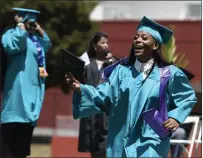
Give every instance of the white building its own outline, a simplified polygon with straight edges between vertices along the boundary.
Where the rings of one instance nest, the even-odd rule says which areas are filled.
[[[94,21],[113,20],[139,20],[144,16],[146,16],[152,19],[159,20],[201,20],[201,1],[100,1],[98,5],[94,8],[90,15],[90,20]]]

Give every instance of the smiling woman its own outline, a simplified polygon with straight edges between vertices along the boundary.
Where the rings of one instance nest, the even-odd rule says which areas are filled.
[[[152,50],[154,50],[158,49],[160,45],[151,35],[151,34],[148,33],[143,31],[138,31],[134,39],[133,43],[134,53],[136,57],[137,57],[139,61],[144,62],[145,62],[152,58],[153,55]]]
[[[73,115],[75,119],[78,119],[90,116],[107,111],[109,115],[107,153],[107,157],[167,157],[170,145],[170,139],[171,133],[177,129],[190,113],[196,101],[196,97],[194,91],[190,85],[188,80],[184,73],[178,68],[171,64],[164,61],[161,56],[160,49],[161,45],[167,43],[172,36],[173,32],[169,29],[145,17],[144,16],[137,29],[137,32],[133,41],[131,51],[129,57],[126,59],[118,62],[112,66],[107,67],[104,72],[109,71],[111,75],[107,78],[106,82],[99,85],[95,88],[87,85],[80,84],[73,76],[67,79],[72,81],[72,87],[74,88],[73,101]]]

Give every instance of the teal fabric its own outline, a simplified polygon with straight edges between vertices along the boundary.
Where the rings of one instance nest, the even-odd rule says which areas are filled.
[[[160,76],[159,68],[155,66],[152,72],[148,77],[143,84],[143,76],[133,66],[127,67],[120,65],[115,68],[107,82],[100,84],[97,88],[87,85],[81,85],[81,93],[74,92],[73,97],[73,115],[74,119],[77,119],[93,115],[97,113],[103,112],[103,104],[109,109],[108,143],[107,148],[107,157],[167,157],[170,145],[170,139],[169,137],[162,139],[158,136],[142,118],[141,113],[146,110],[159,107],[159,98]],[[170,68],[171,72],[171,76],[166,90],[168,110],[168,115],[182,123],[191,111],[196,101],[195,93],[190,84],[187,78],[182,71],[171,64]]]
[[[39,117],[42,106],[42,103],[44,98],[45,84],[44,85],[45,79],[43,78],[39,78],[38,62],[37,55],[37,50],[35,45],[28,37],[27,32],[17,27],[4,32],[6,33],[2,37],[2,42],[4,51],[7,57],[7,71],[6,69],[4,88],[2,102],[1,123],[18,122],[31,122],[35,126]],[[47,34],[44,31],[43,38],[36,35],[40,41],[43,47],[43,56],[51,46],[50,40]]]
[[[154,37],[161,45],[163,42],[163,41],[160,34],[157,30],[151,28],[149,27],[144,26],[140,27],[137,31],[143,31],[148,33],[152,35],[152,37]]]
[[[37,18],[37,15],[40,14],[40,11],[31,9],[21,8],[12,8],[13,10],[17,12],[18,15],[23,17],[23,20],[20,22],[25,22],[26,20],[30,22],[36,22]]]
[[[152,35],[152,37],[154,37],[160,44],[164,44],[168,43],[168,42],[173,34],[173,31],[167,28],[162,25],[159,24],[152,20],[147,18],[147,17],[144,16],[139,24],[137,28],[137,31],[143,31],[148,33]]]

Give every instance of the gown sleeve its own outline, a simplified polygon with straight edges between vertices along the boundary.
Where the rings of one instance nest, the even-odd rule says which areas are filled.
[[[171,104],[169,109],[168,116],[175,119],[181,124],[185,121],[186,117],[189,115],[192,110],[193,106],[196,104],[197,100],[195,94],[195,93],[189,82],[187,78],[181,70],[178,70],[174,75],[170,82],[169,83],[169,92],[171,100]]]
[[[44,30],[43,37],[39,37],[40,42],[42,45],[44,49],[45,53],[48,52],[48,51],[51,47],[52,45],[50,39],[45,31]]]
[[[8,30],[2,37],[2,44],[5,51],[7,53],[11,55],[17,54],[23,51],[27,48],[26,40],[27,36],[27,32],[24,30],[18,27],[16,27],[16,28]]]
[[[105,111],[105,109],[110,109],[113,105],[114,107],[115,100],[117,99],[119,91],[120,81],[120,74],[121,76],[120,66],[117,66],[110,76],[107,81],[101,84],[99,84],[95,89],[94,87],[89,85],[85,85],[81,84],[80,90],[81,88],[81,93],[74,92],[73,97],[73,115],[74,119],[77,119],[86,117],[94,115]]]

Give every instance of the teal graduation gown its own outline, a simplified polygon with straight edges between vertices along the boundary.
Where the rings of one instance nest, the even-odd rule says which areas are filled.
[[[95,88],[91,86],[81,84],[81,93],[74,92],[73,97],[73,113],[74,119],[90,116],[108,109],[109,119],[107,153],[107,157],[167,157],[170,145],[170,138],[168,137],[161,139],[146,122],[142,119],[141,115],[143,111],[159,107],[159,98],[160,76],[159,68],[156,65],[153,70],[143,84],[143,75],[136,70],[134,66],[124,66],[120,65],[115,68],[107,82],[102,83]],[[187,78],[182,71],[174,66],[170,65],[171,75],[166,91],[166,99],[168,111],[168,116],[175,119],[182,124],[191,111],[196,101],[195,91],[191,87]]]
[[[26,123],[31,122],[35,126],[39,117],[42,106],[42,103],[44,98],[45,84],[44,85],[45,79],[43,78],[39,78],[38,61],[38,53],[35,45],[28,37],[28,33],[24,30],[20,29],[19,27],[15,27],[6,31],[2,38],[3,49],[6,54],[7,63],[7,67],[4,79],[5,80],[4,84],[4,88],[2,101],[1,118],[1,123],[17,122]],[[36,35],[40,42],[43,48],[42,49],[43,57],[45,54],[51,46],[50,40],[47,34],[44,31],[43,38],[37,35]]]

